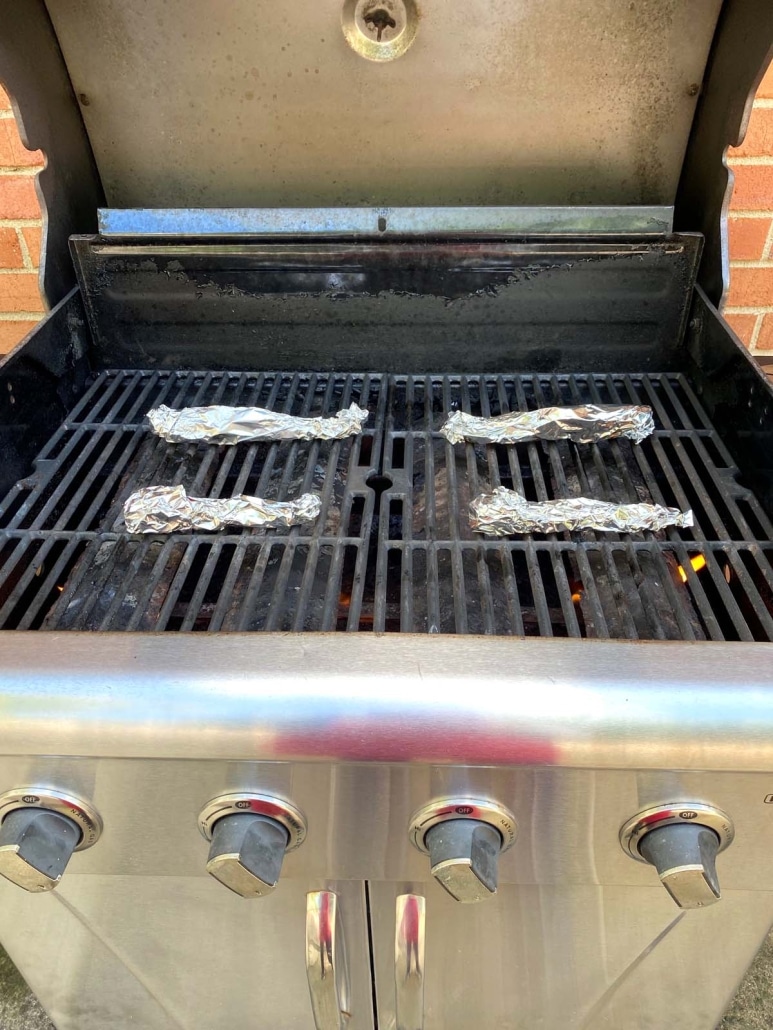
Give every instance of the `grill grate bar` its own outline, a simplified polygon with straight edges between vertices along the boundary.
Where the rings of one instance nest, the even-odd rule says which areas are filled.
[[[101,372],[41,454],[33,475],[15,486],[0,508],[0,627],[177,631],[266,630],[413,631],[610,638],[773,640],[773,547],[770,521],[752,493],[738,483],[738,471],[687,380],[682,375],[378,375],[338,373],[152,372]],[[533,500],[582,495],[694,507],[696,528],[655,534],[538,534],[502,540],[473,534],[466,511],[473,495],[500,485],[517,488]],[[322,513],[313,526],[276,530],[131,538],[122,527],[121,505],[131,491],[157,482],[183,483],[190,493],[213,497],[252,493],[283,499],[311,490],[321,497]],[[141,420],[150,406],[219,403],[260,405],[293,414],[331,414],[355,400],[373,413],[363,436],[341,441],[252,443],[229,448],[192,444],[170,445],[152,435]],[[458,408],[486,416],[545,404],[649,402],[658,428],[640,447],[622,439],[581,446],[564,441],[534,442],[507,447],[467,443],[453,447],[438,433],[447,411]]]
[[[78,540],[72,538],[66,542],[59,555],[45,577],[41,586],[37,591],[34,599],[27,607],[15,628],[21,630],[26,630],[36,625],[45,615],[45,608],[46,602],[53,592],[59,589],[59,584],[67,567],[72,564],[78,552],[84,546]],[[57,542],[53,542],[52,551],[57,548]],[[3,618],[0,612],[0,621]]]
[[[669,537],[674,543],[679,563],[686,573],[687,583],[711,638],[718,641],[726,638],[716,616],[717,606],[713,606],[707,596],[701,579],[692,568],[688,554],[678,530],[672,528],[667,531]],[[733,596],[716,563],[711,562],[708,566],[710,576],[721,600],[722,611],[729,615],[741,641],[754,639]],[[690,507],[689,502],[683,492],[672,467],[665,454],[660,441],[656,439],[651,446],[674,492],[678,505],[683,508]],[[634,452],[656,503],[667,504],[660,491],[646,456],[646,449],[643,445]],[[696,519],[696,525],[692,530],[680,531],[688,534],[692,532],[699,540],[705,539]],[[634,390],[629,377],[625,378],[629,391]],[[648,397],[654,398],[655,394],[649,383]],[[691,472],[697,477],[694,467]]]
[[[0,624],[4,625],[6,621],[10,621],[19,602],[25,593],[29,590],[34,578],[40,575],[40,571],[43,567],[43,561],[56,545],[55,541],[51,539],[42,539],[38,548],[33,545],[32,558],[25,570],[23,564],[27,554],[24,550],[16,550],[16,561],[12,563],[3,581],[11,587],[10,591],[0,610]],[[13,575],[20,567],[22,570],[14,586]]]

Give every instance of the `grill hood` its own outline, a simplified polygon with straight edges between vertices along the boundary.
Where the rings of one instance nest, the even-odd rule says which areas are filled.
[[[404,55],[390,61],[368,61],[348,45],[341,27],[350,7],[341,0],[235,0],[214,6],[206,0],[180,0],[159,4],[121,0],[49,0],[48,8],[82,112],[110,207],[274,207],[672,204],[721,0],[644,0],[633,5],[615,0],[486,1],[461,4],[456,0],[426,0],[418,6],[416,39]]]
[[[74,283],[66,245],[69,234],[94,231],[98,206],[153,208],[252,208],[527,207],[674,206],[674,228],[705,233],[709,241],[701,279],[715,301],[723,292],[721,218],[728,182],[723,149],[738,139],[748,98],[771,55],[773,9],[767,0],[540,0],[486,0],[466,5],[454,0],[383,1],[384,16],[405,14],[415,38],[405,53],[392,60],[370,61],[347,43],[365,0],[297,0],[292,5],[263,0],[140,2],[136,0],[33,0],[7,7],[0,44],[0,78],[17,104],[29,146],[45,150],[49,163],[39,182],[48,222],[45,292],[52,304]],[[519,229],[519,220],[505,215],[496,222],[503,232]]]

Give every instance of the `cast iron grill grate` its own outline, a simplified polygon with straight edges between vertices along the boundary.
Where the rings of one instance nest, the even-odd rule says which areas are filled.
[[[0,507],[0,629],[385,631],[665,639],[773,640],[773,527],[757,500],[741,483],[737,468],[686,379],[680,374],[515,376],[151,372],[103,371],[42,452],[30,477],[14,486]],[[610,500],[654,502],[694,509],[695,527],[655,534],[548,534],[496,540],[479,537],[470,530],[466,507],[475,493],[501,485],[519,488],[532,500],[584,494]],[[277,530],[133,537],[126,534],[121,515],[125,497],[142,485],[180,483],[193,495],[224,496],[248,492],[282,500],[311,489],[322,496],[322,514],[314,526]],[[437,433],[448,411],[459,406],[478,415],[584,401],[651,404],[658,430],[639,447],[625,440],[578,446],[567,442],[522,444],[515,447],[449,444]],[[286,442],[219,447],[168,444],[154,437],[142,418],[150,407],[215,403],[254,404],[301,415],[330,414],[354,401],[372,411],[365,435],[342,441]]]

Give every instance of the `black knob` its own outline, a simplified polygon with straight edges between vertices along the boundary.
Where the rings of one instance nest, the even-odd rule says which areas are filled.
[[[454,819],[439,823],[426,833],[424,842],[429,851],[432,875],[455,899],[463,903],[473,903],[483,900],[496,892],[498,879],[498,857],[502,847],[502,838],[498,830],[489,824],[473,819]]]
[[[655,866],[662,882],[678,906],[685,909],[699,908],[715,903],[721,896],[715,865],[715,861],[720,842],[718,835],[706,826],[693,823],[675,823],[648,832],[639,843],[639,852],[646,861]]]
[[[279,879],[284,855],[289,839],[289,832],[280,823],[268,817],[249,813],[226,815],[214,824],[207,866],[207,871],[232,891],[245,898],[265,896],[274,889]]]
[[[14,810],[7,815],[0,826],[0,874],[31,893],[51,890],[58,885],[73,852],[80,842],[81,832],[77,824],[67,817],[45,809],[29,807]]]

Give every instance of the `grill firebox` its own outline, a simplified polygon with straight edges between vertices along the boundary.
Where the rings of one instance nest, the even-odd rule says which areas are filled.
[[[629,375],[393,375],[326,373],[163,372],[103,371],[39,455],[33,475],[15,485],[0,507],[0,625],[3,629],[383,631],[649,639],[773,640],[773,527],[741,476],[686,377],[680,373]],[[694,509],[695,527],[655,534],[553,534],[489,540],[471,532],[466,509],[472,496],[500,485],[517,488],[534,500],[583,494],[623,502],[646,501]],[[141,485],[182,483],[191,494],[217,497],[249,492],[281,500],[312,489],[322,497],[322,513],[315,526],[279,530],[131,537],[122,526],[122,504]],[[354,401],[372,412],[364,435],[343,441],[245,444],[230,448],[166,443],[153,436],[142,417],[154,405],[253,404],[300,415],[330,414]],[[448,443],[438,432],[447,411],[457,408],[486,416],[550,404],[591,402],[651,404],[657,431],[639,447],[624,439],[589,445],[545,441],[509,447]]]

